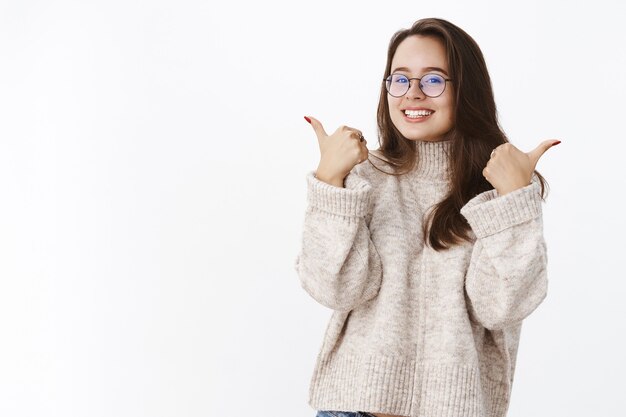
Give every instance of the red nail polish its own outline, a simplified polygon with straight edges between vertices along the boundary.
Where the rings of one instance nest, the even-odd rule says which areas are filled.
[[[552,146],[555,146],[561,143],[560,139],[559,141],[555,142]]]
[[[309,117],[305,116],[304,115],[304,119],[310,124],[311,123],[311,119]]]

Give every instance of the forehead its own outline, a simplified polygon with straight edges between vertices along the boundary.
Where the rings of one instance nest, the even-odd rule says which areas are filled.
[[[415,72],[420,72],[422,68],[431,67],[439,67],[447,71],[448,70],[446,52],[443,44],[438,38],[413,35],[408,37],[401,42],[396,50],[392,60],[391,70],[400,67],[405,67]]]

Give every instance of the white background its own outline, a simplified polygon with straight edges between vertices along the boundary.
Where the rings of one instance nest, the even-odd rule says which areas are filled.
[[[502,126],[515,146],[528,152],[546,138],[559,138],[563,143],[546,152],[537,167],[552,187],[543,209],[550,279],[548,298],[524,323],[509,416],[623,416],[625,331],[624,146],[625,94],[624,7],[616,1],[572,2],[397,1],[393,2],[237,2],[221,5],[199,1],[0,1],[0,416],[315,416],[307,402],[309,381],[331,311],[315,302],[301,287],[293,266],[299,247],[306,200],[305,173],[316,168],[320,155],[315,136],[303,115],[317,116],[330,133],[342,123],[363,129],[371,150],[377,148],[375,114],[388,41],[394,32],[423,17],[444,17],[466,30],[482,47],[493,81]]]

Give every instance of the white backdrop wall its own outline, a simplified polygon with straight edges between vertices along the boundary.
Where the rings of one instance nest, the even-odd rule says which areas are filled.
[[[622,416],[625,366],[624,203],[624,108],[626,61],[623,47],[625,10],[621,2],[526,1],[517,3],[476,1],[396,2],[241,2],[112,0],[108,1],[0,1],[0,416],[315,416],[307,404],[308,384],[330,312],[303,291],[292,265],[299,249],[306,200],[305,173],[316,168],[320,154],[315,136],[303,115],[316,116],[330,132],[343,123],[363,130],[371,150],[377,148],[375,111],[390,35],[421,17],[443,17],[464,28],[482,46],[492,78],[502,125],[514,145],[527,152],[548,137],[561,139],[563,143],[547,151],[536,168],[548,179],[551,191],[543,208],[549,263],[549,297],[524,323],[509,416]]]

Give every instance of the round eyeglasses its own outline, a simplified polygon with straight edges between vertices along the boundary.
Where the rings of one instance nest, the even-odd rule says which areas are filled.
[[[385,79],[386,88],[389,94],[394,97],[402,97],[409,91],[411,84],[411,80],[417,80],[419,81],[418,85],[421,91],[427,96],[433,98],[440,96],[445,91],[446,81],[453,81],[435,73],[429,73],[420,78],[408,78],[407,76],[400,74],[392,74]]]

